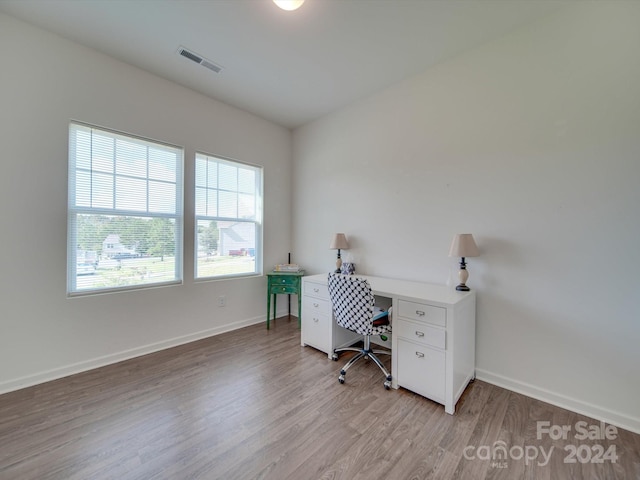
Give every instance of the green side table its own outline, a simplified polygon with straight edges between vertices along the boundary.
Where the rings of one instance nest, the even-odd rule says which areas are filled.
[[[298,272],[271,272],[267,274],[268,279],[267,294],[267,330],[270,326],[271,310],[271,298],[273,294],[273,318],[275,322],[276,310],[277,294],[285,294],[290,295],[295,293],[298,297],[298,326],[300,326],[301,316],[301,291],[302,283],[301,279],[304,275],[304,271]],[[289,316],[291,312],[289,303]]]

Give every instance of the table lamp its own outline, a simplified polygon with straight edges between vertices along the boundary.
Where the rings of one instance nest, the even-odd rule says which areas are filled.
[[[449,255],[451,257],[461,257],[459,275],[460,284],[456,286],[456,291],[469,291],[470,289],[466,285],[469,275],[466,269],[465,257],[474,257],[479,255],[479,251],[472,234],[455,234],[450,248]]]
[[[348,249],[349,247],[345,234],[341,233],[336,233],[333,237],[332,241],[329,248],[332,249],[337,249],[337,253],[336,268],[335,273],[340,273],[342,264],[341,255],[341,249]]]

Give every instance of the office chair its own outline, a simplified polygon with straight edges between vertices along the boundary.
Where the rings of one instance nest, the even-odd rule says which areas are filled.
[[[334,350],[333,359],[338,360],[338,352],[347,351],[359,352],[345,364],[340,371],[339,382],[343,385],[347,370],[356,362],[362,358],[373,360],[385,375],[384,388],[390,389],[392,377],[375,354],[390,354],[390,351],[380,350],[371,350],[370,337],[391,332],[391,326],[388,321],[388,312],[380,312],[374,315],[374,307],[375,299],[368,281],[352,275],[344,275],[336,273],[328,273],[328,288],[337,324],[347,329],[363,335],[363,348],[347,347]]]

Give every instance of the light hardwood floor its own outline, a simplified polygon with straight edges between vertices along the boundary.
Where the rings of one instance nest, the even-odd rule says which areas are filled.
[[[430,479],[640,479],[640,435],[619,429],[614,440],[576,440],[575,427],[580,420],[590,427],[599,422],[480,381],[471,384],[458,404],[455,417],[444,413],[444,407],[405,390],[384,390],[382,376],[375,364],[358,362],[348,373],[346,383],[340,386],[336,376],[347,355],[331,363],[323,353],[300,346],[296,319],[279,318],[270,332],[258,325],[0,396],[0,480],[217,479]],[[537,421],[573,428],[565,440],[552,441],[547,434],[537,439]],[[598,464],[599,445],[618,456],[616,462],[607,459]],[[506,446],[507,456],[485,459],[500,453]],[[521,457],[522,452],[530,456],[539,455],[531,460]],[[564,463],[574,457],[577,463]]]

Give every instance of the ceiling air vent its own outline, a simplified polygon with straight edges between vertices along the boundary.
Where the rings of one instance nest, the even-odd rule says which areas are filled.
[[[183,47],[179,47],[178,52],[180,55],[193,61],[217,73],[221,72],[223,68],[207,59],[191,51],[190,51]]]

